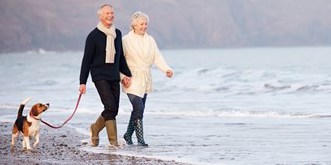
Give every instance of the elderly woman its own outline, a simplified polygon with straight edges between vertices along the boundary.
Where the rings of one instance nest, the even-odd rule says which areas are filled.
[[[128,96],[133,108],[126,132],[124,135],[124,139],[128,145],[132,145],[132,135],[135,130],[137,139],[138,145],[145,146],[149,146],[145,142],[143,136],[143,122],[142,120],[146,102],[147,94],[152,91],[152,81],[151,68],[154,63],[167,77],[171,78],[173,74],[172,70],[167,64],[161,54],[153,37],[147,34],[146,32],[148,25],[149,19],[147,15],[137,10],[132,16],[131,21],[131,31],[127,35],[123,36],[123,49],[126,60],[132,75],[130,82],[123,82],[123,90]]]
[[[87,37],[84,51],[84,55],[82,59],[80,75],[80,81],[79,92],[85,94],[86,92],[86,84],[90,73],[104,108],[101,114],[94,123],[90,125],[91,144],[94,148],[99,145],[99,133],[105,126],[106,128],[109,142],[111,146],[115,148],[118,146],[117,135],[116,117],[118,113],[120,94],[120,73],[124,74],[128,77],[122,76],[124,81],[129,81],[131,74],[122,52],[122,34],[120,30],[116,28],[113,22],[115,18],[114,8],[109,4],[105,4],[100,7],[97,12],[99,20],[97,27],[92,30]]]

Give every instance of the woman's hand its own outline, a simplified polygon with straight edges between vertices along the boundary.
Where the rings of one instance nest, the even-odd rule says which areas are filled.
[[[171,70],[167,70],[166,72],[166,76],[170,78],[173,76],[173,71]]]

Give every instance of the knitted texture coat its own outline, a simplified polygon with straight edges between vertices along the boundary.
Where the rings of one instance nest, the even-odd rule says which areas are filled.
[[[172,69],[168,66],[160,52],[154,39],[154,38],[146,33],[143,36],[135,34],[132,30],[127,35],[123,36],[123,47],[124,55],[127,61],[127,63],[130,69],[132,74],[131,81],[131,85],[127,88],[123,87],[124,92],[136,95],[140,97],[143,97],[145,93],[149,93],[153,90],[151,69],[154,63],[158,68],[158,69],[165,73],[168,70]]]

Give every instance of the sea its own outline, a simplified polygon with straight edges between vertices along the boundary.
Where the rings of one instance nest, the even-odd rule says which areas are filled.
[[[145,140],[149,147],[123,146],[117,150],[109,149],[105,129],[100,134],[100,146],[94,148],[84,144],[79,148],[84,151],[160,159],[199,165],[308,165],[331,165],[331,47],[266,47],[264,48],[202,49],[161,50],[166,61],[174,70],[174,78],[168,78],[154,66],[152,71],[154,86],[154,91],[148,95],[144,116],[144,132]],[[0,54],[0,111],[6,111],[5,115],[0,115],[0,121],[11,122],[16,118],[18,105],[23,100],[28,97],[32,98],[28,105],[37,102],[50,102],[50,109],[43,114],[43,120],[56,125],[60,125],[73,113],[79,94],[79,80],[80,66],[83,52],[54,52],[41,50],[21,53]],[[82,136],[81,143],[88,142],[89,125],[97,119],[103,109],[101,102],[93,83],[90,77],[87,84],[87,93],[82,96],[78,109],[72,118],[64,127],[74,128]],[[119,113],[117,117],[118,137],[121,144],[125,143],[123,138],[132,108],[126,94],[122,92],[121,96]],[[48,128],[43,123],[41,127]],[[134,135],[133,140],[136,144],[136,139]]]

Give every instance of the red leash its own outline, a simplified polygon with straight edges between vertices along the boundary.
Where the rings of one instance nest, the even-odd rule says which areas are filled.
[[[78,98],[74,112],[72,114],[62,125],[58,126],[54,126],[46,122],[41,119],[38,119],[36,118],[32,115],[33,118],[37,120],[39,120],[43,123],[52,128],[53,128],[57,129],[62,127],[63,126],[69,121],[70,121],[72,117],[73,117],[76,112],[76,111],[78,108],[79,103],[82,95],[82,94],[81,92]]]

